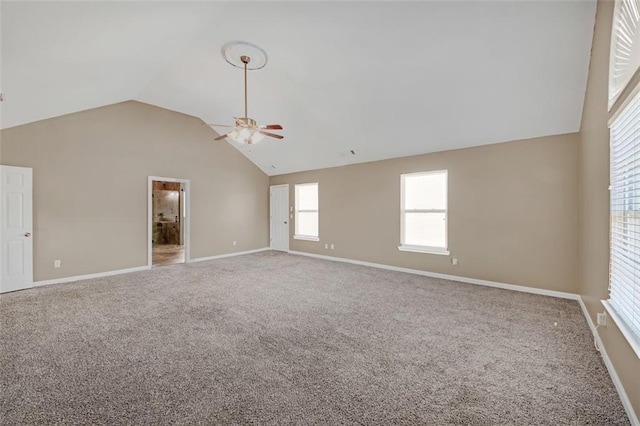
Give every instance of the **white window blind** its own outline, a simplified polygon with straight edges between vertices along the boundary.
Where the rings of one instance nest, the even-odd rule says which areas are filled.
[[[616,0],[613,22],[611,41],[610,58],[609,87],[609,108],[611,108],[634,74],[640,65],[640,0]]]
[[[610,295],[607,307],[612,307],[614,311],[613,317],[623,324],[618,324],[629,341],[640,349],[640,276],[640,94],[632,100],[612,124],[610,131],[610,181],[611,185],[610,200]]]
[[[401,222],[402,233],[400,249],[446,253],[447,247],[447,171],[406,174],[401,176]]]
[[[299,184],[295,185],[295,237],[301,238],[318,239],[319,235],[319,228],[318,224],[319,214],[318,191],[318,183],[310,183],[306,184]]]

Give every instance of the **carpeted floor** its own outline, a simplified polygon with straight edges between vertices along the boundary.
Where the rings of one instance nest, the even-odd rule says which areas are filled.
[[[620,425],[629,423],[604,365],[594,348],[588,326],[576,302],[272,252],[199,263],[175,265],[136,273],[40,288],[0,295],[0,424],[192,424],[231,423],[292,424]]]

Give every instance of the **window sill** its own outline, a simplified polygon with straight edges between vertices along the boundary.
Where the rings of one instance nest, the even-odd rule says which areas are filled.
[[[606,299],[601,301],[609,315],[612,319],[623,335],[635,353],[640,360],[640,340],[634,334],[631,330],[615,310],[615,309]]]
[[[293,238],[297,240],[314,241],[319,241],[319,239],[318,237],[308,236],[298,235],[294,235]]]
[[[398,246],[398,250],[403,251],[420,253],[440,255],[444,255],[446,256],[451,255],[449,251],[443,248],[428,247],[418,246],[406,245]]]

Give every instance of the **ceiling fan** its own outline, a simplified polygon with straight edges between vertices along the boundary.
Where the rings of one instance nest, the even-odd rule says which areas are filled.
[[[247,98],[247,74],[248,66],[252,59],[247,55],[242,55],[239,57],[244,69],[244,117],[234,117],[235,121],[235,126],[213,124],[207,123],[210,127],[225,127],[232,128],[232,130],[216,138],[215,141],[228,138],[237,142],[245,144],[254,144],[261,141],[265,136],[283,140],[283,136],[266,130],[283,130],[282,126],[278,124],[259,125],[254,119],[248,117]],[[227,59],[228,62],[235,66],[237,65]]]

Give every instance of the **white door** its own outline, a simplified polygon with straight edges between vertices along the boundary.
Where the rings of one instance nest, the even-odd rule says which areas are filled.
[[[1,217],[0,236],[1,241],[0,252],[1,259],[0,266],[0,293],[33,287],[33,277],[32,196],[32,168],[5,166],[0,166],[1,177],[0,198]]]
[[[270,248],[274,250],[285,251],[289,250],[289,189],[289,185],[278,185],[276,186],[271,186],[270,191]]]

